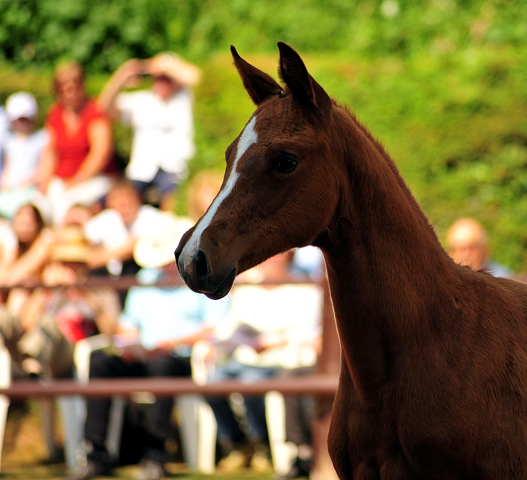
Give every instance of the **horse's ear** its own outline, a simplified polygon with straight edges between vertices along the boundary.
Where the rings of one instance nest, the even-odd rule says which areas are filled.
[[[332,106],[332,102],[330,98],[323,88],[314,80],[308,72],[301,58],[296,51],[286,44],[282,42],[278,42],[278,46],[280,53],[280,60],[279,73],[281,78],[285,82],[295,99],[305,106],[311,108],[315,107],[323,113],[328,112]]]
[[[243,84],[254,103],[258,106],[267,98],[272,95],[278,95],[282,92],[282,88],[272,77],[256,68],[251,65],[240,57],[234,46],[231,45],[231,51],[235,65],[242,79]]]

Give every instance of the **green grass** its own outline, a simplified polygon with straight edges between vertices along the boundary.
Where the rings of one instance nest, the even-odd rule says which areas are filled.
[[[10,409],[6,426],[0,473],[0,479],[19,480],[54,480],[63,479],[70,473],[67,465],[63,463],[48,464],[42,428],[40,422],[38,404],[31,400],[26,406],[16,406]],[[186,480],[218,479],[243,480],[272,480],[273,474],[257,474],[249,470],[234,474],[223,474],[207,475],[190,472],[183,463],[169,462],[167,466],[167,478]],[[137,465],[115,468],[114,475],[106,477],[96,477],[102,480],[133,479],[137,473]],[[61,438],[57,431],[57,443],[61,444]]]

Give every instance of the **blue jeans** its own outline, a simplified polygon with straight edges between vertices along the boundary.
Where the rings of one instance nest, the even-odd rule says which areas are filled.
[[[135,188],[142,194],[150,187],[155,187],[160,197],[162,197],[173,192],[177,189],[178,185],[178,178],[176,174],[167,172],[159,168],[155,176],[151,181],[147,182],[142,181],[138,180],[131,180]]]

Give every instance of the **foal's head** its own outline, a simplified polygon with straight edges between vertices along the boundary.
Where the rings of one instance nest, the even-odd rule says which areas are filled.
[[[242,132],[226,151],[227,166],[222,188],[207,212],[194,227],[185,234],[175,252],[179,271],[190,288],[213,298],[221,298],[229,292],[236,275],[260,263],[270,257],[291,248],[315,243],[331,221],[338,202],[338,183],[339,169],[332,151],[334,140],[331,134],[333,104],[328,95],[309,74],[299,55],[287,45],[279,42],[280,58],[279,74],[286,85],[285,89],[269,76],[245,62],[231,46],[235,64],[246,88],[257,109]]]

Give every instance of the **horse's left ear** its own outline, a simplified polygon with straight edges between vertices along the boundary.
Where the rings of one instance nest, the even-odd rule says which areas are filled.
[[[280,63],[279,72],[280,76],[289,88],[294,98],[306,107],[319,109],[323,114],[328,112],[332,107],[332,102],[330,98],[323,88],[314,80],[308,72],[301,58],[296,51],[286,44],[282,42],[278,42],[278,46],[280,53]]]
[[[282,88],[272,77],[251,65],[240,57],[234,46],[231,45],[231,51],[235,65],[242,79],[243,84],[254,103],[258,106],[267,98],[272,95],[278,95],[282,92]]]

